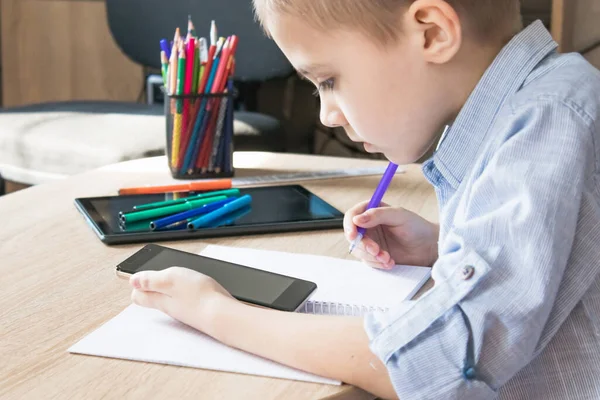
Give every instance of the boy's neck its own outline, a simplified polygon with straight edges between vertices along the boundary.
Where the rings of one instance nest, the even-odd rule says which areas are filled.
[[[494,44],[482,47],[481,43],[466,42],[463,45],[453,61],[447,65],[447,69],[444,73],[452,78],[446,80],[448,93],[451,93],[452,102],[447,120],[447,124],[452,123],[457,116],[489,67],[503,48],[505,44]]]

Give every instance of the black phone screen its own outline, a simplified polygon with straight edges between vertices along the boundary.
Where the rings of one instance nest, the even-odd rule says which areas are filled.
[[[213,278],[237,299],[251,303],[289,311],[297,309],[308,297],[316,287],[314,283],[290,277],[189,253],[156,245],[148,245],[118,266],[117,270],[131,274],[146,270],[162,270],[174,266],[185,267],[199,272]]]

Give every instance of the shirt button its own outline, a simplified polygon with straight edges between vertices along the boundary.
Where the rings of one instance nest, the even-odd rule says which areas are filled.
[[[476,378],[476,372],[475,368],[471,367],[467,367],[463,372],[463,375],[465,379],[470,380],[472,380]]]
[[[462,280],[468,280],[474,275],[475,269],[473,266],[469,265],[467,265],[462,268],[460,272]]]

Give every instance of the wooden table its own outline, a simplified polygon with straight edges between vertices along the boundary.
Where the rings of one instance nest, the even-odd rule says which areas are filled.
[[[165,159],[161,157],[118,164],[72,177],[63,181],[34,187],[0,198],[0,399],[33,399],[72,398],[77,399],[122,398],[282,399],[348,398],[353,399],[371,398],[367,394],[349,386],[339,387],[171,366],[68,354],[67,348],[130,305],[130,290],[126,282],[115,277],[115,265],[140,248],[141,244],[110,247],[100,242],[73,205],[74,198],[116,194],[118,187],[169,182]],[[199,252],[209,243],[233,246],[347,257],[347,245],[340,230],[172,242],[165,245],[192,252]],[[386,164],[379,161],[268,153],[235,153],[237,177],[279,172],[377,166]],[[414,211],[432,220],[437,220],[437,204],[433,190],[422,176],[419,166],[406,166],[406,173],[396,177],[385,200]],[[307,182],[303,185],[342,211],[371,196],[379,176]]]

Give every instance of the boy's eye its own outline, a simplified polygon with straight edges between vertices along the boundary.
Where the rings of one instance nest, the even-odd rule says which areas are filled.
[[[317,96],[324,91],[328,90],[332,90],[334,87],[334,79],[330,78],[318,84],[318,88],[314,91],[313,95]]]

